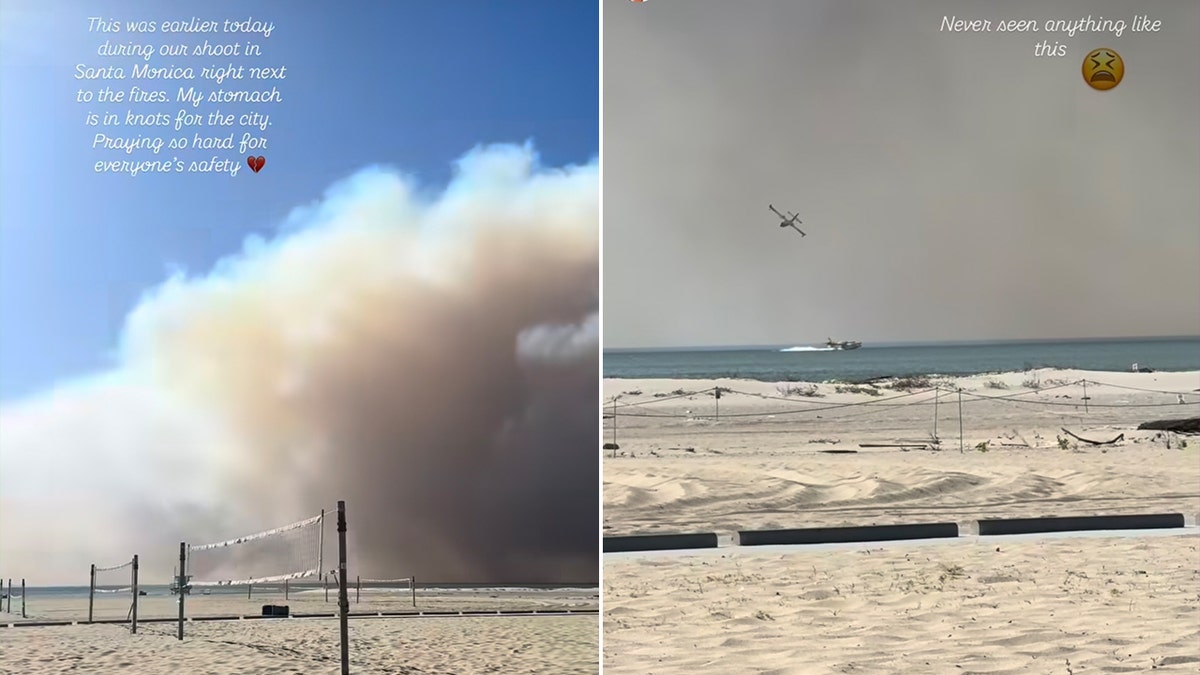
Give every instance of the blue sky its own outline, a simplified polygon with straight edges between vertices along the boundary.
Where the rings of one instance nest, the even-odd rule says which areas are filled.
[[[0,19],[0,399],[10,400],[110,365],[124,319],[143,293],[163,281],[172,267],[203,273],[254,234],[269,236],[293,208],[317,201],[331,184],[372,163],[395,166],[436,188],[446,183],[455,160],[478,143],[534,141],[545,165],[581,164],[598,155],[598,6],[593,2],[461,0],[453,3],[370,0],[344,4],[311,0],[171,3],[169,12],[161,2],[47,2],[4,0]],[[94,173],[94,161],[123,157],[90,148],[96,128],[84,126],[86,112],[126,108],[76,103],[75,91],[91,83],[74,80],[75,63],[105,65],[123,60],[97,57],[94,50],[106,39],[162,44],[166,36],[88,33],[89,15],[126,19],[190,19],[193,15],[213,19],[264,19],[275,24],[259,61],[287,67],[287,79],[275,82],[285,100],[273,106],[202,104],[196,112],[266,110],[272,117],[262,173],[210,174],[127,175]],[[219,58],[155,59],[151,64],[208,65],[232,60]],[[203,159],[205,152],[163,150],[162,156]],[[217,36],[182,35],[181,42],[226,41]],[[175,113],[182,105],[143,106],[143,110]],[[244,162],[237,149],[210,153]],[[113,83],[115,88],[156,84],[126,80]],[[159,84],[174,101],[175,82]]]

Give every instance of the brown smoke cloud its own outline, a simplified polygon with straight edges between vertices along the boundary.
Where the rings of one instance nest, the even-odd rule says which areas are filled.
[[[63,574],[142,553],[146,575],[168,577],[179,541],[206,543],[286,524],[347,501],[352,575],[480,582],[568,582],[597,580],[598,467],[593,450],[598,436],[598,165],[541,169],[531,146],[478,147],[462,159],[450,187],[432,200],[395,172],[372,168],[333,188],[321,203],[295,212],[274,242],[254,242],[202,278],[175,276],[146,296],[128,319],[117,370],[0,411],[3,507],[0,511],[0,562],[5,568],[63,566]],[[326,560],[337,553],[327,541]]]

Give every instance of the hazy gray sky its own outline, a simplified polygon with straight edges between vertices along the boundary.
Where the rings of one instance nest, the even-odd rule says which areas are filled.
[[[1197,2],[926,1],[664,0],[641,4],[612,0],[604,12],[604,342],[607,347],[808,343],[830,336],[866,341],[1037,338],[1200,333],[1200,18]],[[1121,19],[1127,24],[1120,38],[1110,33],[939,33],[943,15],[987,19]],[[1109,92],[1090,89],[1080,76],[1083,57],[1099,46],[1116,49],[1125,60],[1125,79]],[[766,204],[799,212],[808,238],[781,228]],[[1163,21],[1159,33],[1130,33],[1135,13]],[[1033,45],[1043,40],[1067,45],[1063,57],[1036,57]]]

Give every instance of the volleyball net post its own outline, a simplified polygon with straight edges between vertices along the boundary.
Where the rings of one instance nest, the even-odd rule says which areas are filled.
[[[93,562],[90,567],[89,597],[88,610],[88,623],[93,623],[93,618],[94,600],[96,581],[96,566]]]
[[[137,630],[139,591],[139,559],[137,554],[134,554],[132,564],[132,587],[133,599],[130,612],[131,618],[131,633],[136,634]]]
[[[349,607],[347,591],[347,575],[346,526],[345,502],[338,500],[337,505],[337,526],[339,549],[338,577],[339,589],[339,615],[341,670],[342,675],[349,675],[349,650],[348,619]]]
[[[178,618],[177,637],[182,642],[184,634],[185,608],[185,598],[188,590],[187,585],[186,567],[187,561],[187,544],[181,541],[179,552],[179,572],[175,582],[176,588],[178,607]]]

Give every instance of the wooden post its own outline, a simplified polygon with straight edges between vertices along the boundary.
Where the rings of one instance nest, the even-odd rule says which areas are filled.
[[[8,602],[7,609],[8,613],[12,612],[11,602],[13,589],[12,584],[12,580],[10,577],[8,580],[8,589],[7,598]]]
[[[940,396],[940,388],[935,388],[935,400],[933,432],[933,439],[936,444],[938,440],[938,403]]]
[[[360,601],[361,589],[361,577],[356,575],[356,598],[355,602],[357,605]]]
[[[329,602],[329,594],[328,575],[324,573],[322,575],[324,592],[325,598],[325,602]]]
[[[340,500],[337,503],[337,525],[339,548],[339,562],[338,569],[340,624],[341,656],[341,675],[349,675],[349,651],[348,620],[347,571],[345,502]]]
[[[179,556],[179,574],[176,581],[177,586],[178,604],[178,622],[177,637],[181,642],[183,639],[185,614],[186,578],[186,543],[181,542]]]
[[[318,572],[322,581],[325,592],[325,601],[328,602],[328,588],[325,582],[326,574],[323,561],[325,509],[322,509],[320,516],[318,554]]]
[[[962,399],[961,397],[962,391],[961,386],[958,390],[958,410],[959,416],[960,438],[960,454],[964,453],[963,438],[963,429],[962,406]]]
[[[93,623],[93,618],[94,596],[95,591],[96,567],[94,563],[93,563],[90,568],[89,602],[88,617],[88,623]]]
[[[253,586],[252,584],[248,584],[247,591],[247,598],[249,601],[252,597],[252,590]]]
[[[22,618],[27,618],[26,611],[26,587],[25,580],[26,579],[22,578],[21,583],[22,599],[21,608],[21,612]]]
[[[1085,408],[1085,413],[1089,412],[1088,408],[1088,404],[1089,398],[1087,394],[1087,381],[1086,379],[1082,381],[1083,389],[1083,400]]]
[[[413,607],[415,608],[417,607],[416,598],[416,587],[415,576],[410,578],[410,587],[412,594],[412,599]]]
[[[719,401],[721,397],[721,388],[717,387],[715,391],[715,421],[719,421]]]
[[[613,458],[617,457],[617,414],[616,403],[619,396],[614,396],[612,400],[612,418],[613,422],[612,427],[612,432]]]
[[[284,580],[285,600],[289,600],[289,583],[287,579]]]
[[[133,555],[132,570],[132,579],[133,599],[132,612],[131,633],[136,634],[137,628],[137,609],[139,597],[139,583],[138,579],[139,571],[139,565],[138,554]]]

